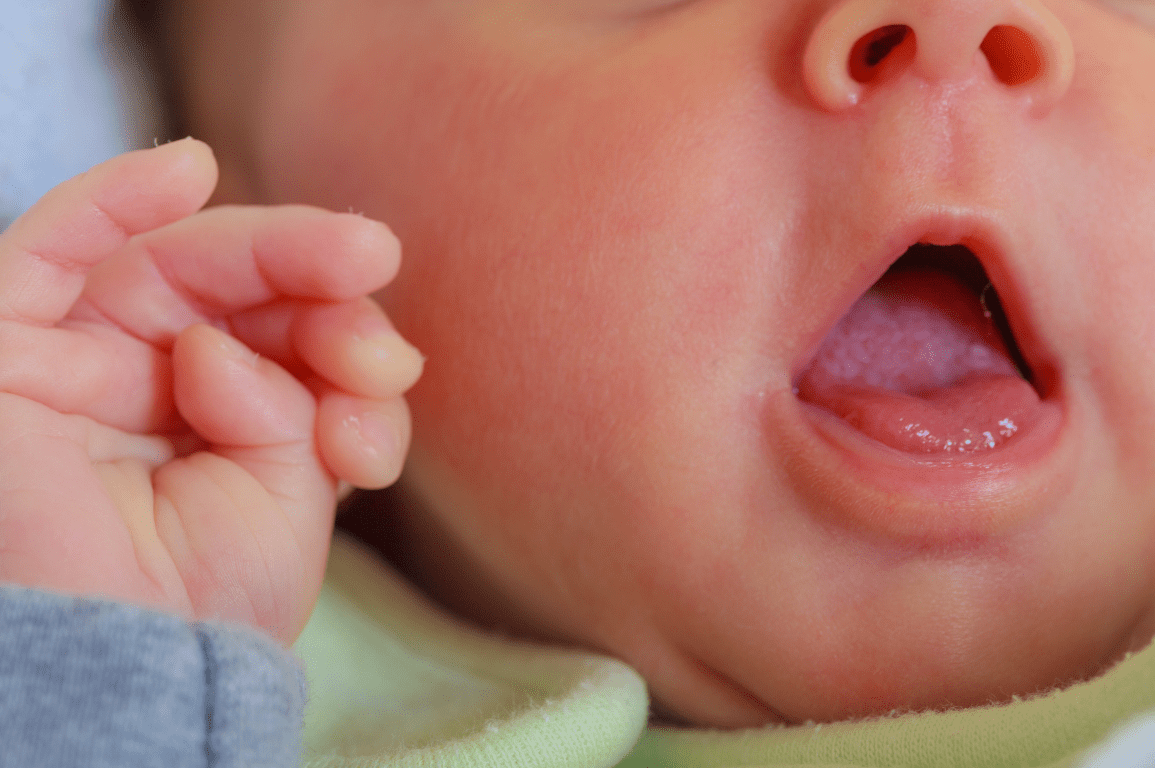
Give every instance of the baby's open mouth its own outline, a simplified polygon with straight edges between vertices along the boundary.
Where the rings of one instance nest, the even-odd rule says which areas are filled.
[[[913,245],[857,302],[826,337],[814,358],[795,383],[799,398],[834,414],[867,436],[894,449],[913,454],[971,454],[993,450],[1013,441],[1038,418],[1040,396],[1031,382],[1032,373],[1010,329],[998,297],[977,257],[963,245],[941,246]]]

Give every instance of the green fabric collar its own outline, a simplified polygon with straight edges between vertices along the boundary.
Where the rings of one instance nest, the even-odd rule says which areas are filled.
[[[1005,705],[814,726],[782,727],[733,732],[645,727],[648,702],[643,681],[630,668],[613,659],[580,652],[535,646],[483,633],[444,613],[377,559],[348,540],[336,539],[320,603],[295,649],[306,665],[311,688],[305,728],[306,763],[313,768],[367,768],[371,766],[441,766],[457,768],[540,766],[563,768],[673,768],[677,766],[796,766],[858,768],[885,766],[1057,768],[1074,764],[1078,756],[1130,716],[1155,707],[1155,647],[1136,654],[1097,679],[1047,695]]]

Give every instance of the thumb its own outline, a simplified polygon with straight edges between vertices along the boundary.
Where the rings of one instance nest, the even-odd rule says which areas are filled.
[[[157,490],[176,519],[167,542],[198,613],[254,623],[290,642],[304,624],[320,586],[333,522],[336,483],[317,454],[314,433],[317,407],[313,396],[301,383],[272,361],[258,356],[234,338],[208,325],[193,325],[179,335],[173,349],[174,393],[177,408],[190,427],[210,446],[209,450],[172,463],[156,474]]]

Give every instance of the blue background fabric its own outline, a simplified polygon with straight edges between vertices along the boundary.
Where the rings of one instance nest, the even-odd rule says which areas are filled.
[[[0,0],[0,231],[53,186],[121,152],[151,143],[155,124],[139,56],[131,56],[134,39],[110,0]]]

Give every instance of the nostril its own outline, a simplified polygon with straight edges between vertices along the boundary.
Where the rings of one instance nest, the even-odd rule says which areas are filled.
[[[1011,89],[1004,94],[1037,119],[1049,114],[1070,89],[1075,70],[1074,46],[1064,23],[1049,10],[1043,0],[986,0],[976,3],[899,0],[828,0],[830,6],[812,31],[803,51],[801,78],[814,106],[833,113],[853,108],[892,85],[898,88],[920,81],[931,85],[971,83],[979,86]]]
[[[1006,25],[1000,25],[992,28],[981,43],[981,49],[987,59],[996,78],[1005,85],[1014,86],[1031,82],[1040,76],[1044,68],[1043,56],[1038,45],[1032,36],[1018,27]]]
[[[859,83],[868,83],[874,80],[881,70],[881,65],[906,43],[913,54],[914,34],[910,27],[905,25],[888,25],[879,28],[865,35],[856,42],[851,51],[849,66],[851,76]]]

